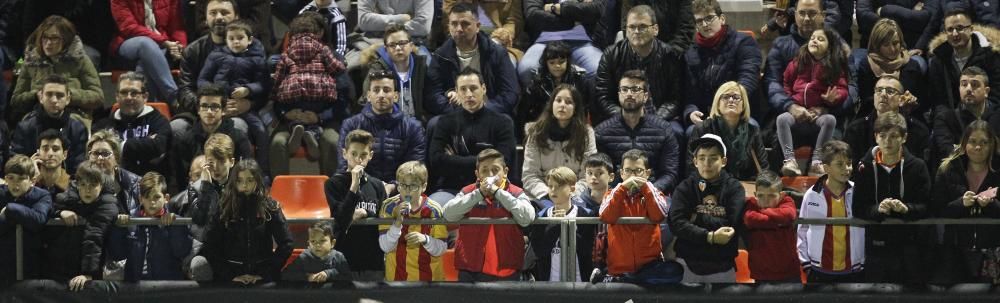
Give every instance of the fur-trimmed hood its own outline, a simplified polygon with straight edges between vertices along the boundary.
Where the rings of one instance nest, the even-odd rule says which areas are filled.
[[[34,44],[30,44],[26,47],[25,54],[25,58],[24,62],[25,66],[30,66],[34,67],[47,66],[53,63],[63,63],[71,61],[78,61],[86,57],[82,41],[77,35],[73,41],[63,52],[56,56],[50,58],[45,56],[42,50],[38,49]]]
[[[972,39],[978,39],[980,47],[990,47],[995,52],[1000,53],[1000,29],[985,25],[977,24],[973,24],[973,28]],[[942,32],[935,35],[929,44],[930,53],[933,55],[939,47],[947,43],[947,33]]]

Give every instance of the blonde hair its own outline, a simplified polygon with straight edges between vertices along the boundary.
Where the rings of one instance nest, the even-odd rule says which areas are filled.
[[[234,158],[234,144],[232,140],[228,135],[221,133],[214,133],[206,141],[204,145],[204,153],[206,156],[210,156],[217,159],[221,159],[225,160]]]
[[[423,184],[427,183],[428,177],[428,171],[426,167],[421,162],[417,161],[408,161],[399,166],[396,171],[396,179],[400,180],[406,177],[412,178],[416,179]]]
[[[112,129],[105,129],[91,134],[90,138],[87,143],[87,151],[92,150],[94,144],[101,142],[104,142],[111,146],[112,152],[115,157],[116,163],[120,163],[121,159],[121,140],[116,131]]]
[[[554,183],[558,186],[574,185],[577,181],[577,176],[575,172],[569,168],[561,166],[549,170],[546,175],[546,179],[547,183]]]
[[[742,96],[743,110],[741,117],[741,121],[749,121],[750,117],[750,106],[746,89],[740,84],[734,81],[730,81],[721,85],[717,90],[714,97],[710,113],[710,117],[721,117],[722,100],[722,95],[730,92],[735,91]]]

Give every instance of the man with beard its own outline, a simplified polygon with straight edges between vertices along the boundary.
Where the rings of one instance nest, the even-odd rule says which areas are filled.
[[[960,92],[967,89],[959,83],[967,67],[975,66],[985,71],[985,75],[991,82],[981,83],[989,87],[1000,87],[1000,58],[995,45],[1000,42],[1000,33],[995,28],[973,25],[969,13],[961,9],[948,10],[943,19],[942,32],[932,39],[929,46],[932,55],[928,68],[929,95],[932,108],[936,111],[942,111],[958,108],[960,103],[964,103],[965,96],[960,96]],[[1000,106],[1000,90],[988,92],[990,107]],[[961,134],[960,130],[955,137],[959,138]]]
[[[171,151],[170,161],[173,171],[173,178],[170,182],[170,189],[174,191],[187,184],[191,163],[195,157],[203,153],[203,147],[208,138],[215,133],[227,134],[235,144],[236,160],[252,158],[253,152],[250,142],[243,131],[235,128],[233,120],[224,117],[224,111],[227,101],[222,87],[212,84],[201,86],[198,91],[198,120],[190,131],[174,135],[175,143]]]
[[[902,83],[898,78],[890,75],[883,75],[876,83],[874,89],[875,95],[873,99],[875,111],[865,117],[851,121],[845,132],[844,141],[852,147],[851,156],[852,163],[856,163],[877,144],[874,135],[874,123],[878,116],[889,112],[898,113],[901,105],[910,102],[916,102],[916,98],[908,91],[904,91]],[[904,116],[908,129],[907,139],[905,146],[910,152],[922,158],[930,140],[930,132],[927,126],[911,116]]]
[[[67,157],[68,153],[65,147],[68,143],[64,136],[56,129],[47,129],[38,135],[38,151],[31,158],[36,164],[39,170],[39,174],[35,182],[35,186],[47,190],[52,196],[64,192],[69,188],[71,176],[63,166]],[[81,149],[85,143],[81,142]]]
[[[971,123],[976,120],[988,121],[996,134],[1000,129],[1000,115],[995,114],[995,110],[992,106],[987,104],[988,97],[991,93],[991,88],[989,84],[991,79],[983,69],[975,66],[969,66],[963,70],[958,83],[961,103],[955,108],[943,108],[936,113],[933,122],[932,154],[930,164],[935,169],[942,159],[950,154],[957,148],[959,143],[956,139],[962,138],[963,130]]]
[[[645,152],[648,162],[647,168],[652,170],[651,176],[654,184],[658,190],[668,195],[672,192],[678,178],[679,160],[679,151],[677,142],[670,123],[654,114],[645,112],[645,104],[648,99],[648,84],[644,73],[640,70],[629,70],[624,73],[618,83],[618,98],[622,109],[620,113],[607,119],[595,128],[598,151],[607,154],[616,161],[615,167],[620,167],[622,157],[628,150],[637,149]]]
[[[121,164],[124,168],[137,174],[142,175],[149,171],[168,172],[167,152],[172,136],[169,122],[159,111],[146,104],[148,93],[144,76],[135,72],[127,72],[119,77],[116,101],[120,108],[113,112],[111,117],[94,125],[94,130],[113,129],[120,135],[122,153]]]
[[[84,159],[85,146],[88,138],[88,132],[84,125],[76,119],[72,119],[69,112],[65,110],[71,99],[71,91],[68,86],[69,80],[61,75],[53,74],[44,79],[42,88],[36,94],[40,105],[21,120],[12,135],[10,150],[11,154],[21,154],[30,156],[40,149],[38,144],[40,133],[49,129],[54,129],[61,133],[65,141],[60,147],[64,152],[69,151],[66,160],[66,169],[70,174],[74,173],[76,168]]]

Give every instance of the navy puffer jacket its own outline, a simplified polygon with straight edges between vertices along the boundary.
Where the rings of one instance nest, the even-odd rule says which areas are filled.
[[[340,146],[346,148],[345,141],[348,133],[353,130],[360,129],[367,131],[374,135],[373,157],[364,171],[379,179],[390,183],[396,180],[396,169],[402,164],[408,161],[424,161],[426,154],[426,137],[424,128],[419,121],[412,117],[405,115],[395,106],[391,114],[377,115],[368,104],[363,108],[362,112],[347,119],[343,122],[340,132]],[[345,171],[347,164],[345,159],[341,154],[339,161],[339,171]]]
[[[730,81],[738,81],[747,91],[748,96],[755,96],[758,88],[762,61],[762,55],[755,40],[746,34],[738,32],[732,28],[728,28],[725,33],[726,37],[715,49],[703,48],[694,43],[685,53],[684,58],[687,64],[686,94],[688,103],[684,111],[683,120],[689,124],[688,117],[693,111],[701,111],[707,115],[711,109],[713,99],[717,89],[724,83]]]
[[[672,192],[677,180],[679,165],[679,155],[678,144],[672,130],[670,123],[654,115],[647,113],[633,130],[629,128],[621,115],[615,116],[598,125],[595,131],[598,151],[608,154],[615,161],[616,167],[620,167],[623,154],[632,149],[644,150],[649,161],[647,168],[651,168],[654,185],[661,191],[667,194]]]

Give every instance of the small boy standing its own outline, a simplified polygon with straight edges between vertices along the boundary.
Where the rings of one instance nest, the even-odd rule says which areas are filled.
[[[690,143],[697,172],[680,183],[674,191],[669,220],[670,229],[676,234],[675,250],[678,261],[684,265],[685,269],[683,282],[694,283],[734,283],[736,279],[734,260],[738,253],[738,234],[742,228],[742,221],[745,204],[745,192],[740,182],[723,170],[727,162],[726,146],[719,136],[712,134],[706,134]]]
[[[422,219],[443,219],[443,209],[437,202],[430,199],[424,194],[427,185],[428,173],[427,168],[418,161],[410,161],[402,164],[396,172],[397,187],[399,194],[386,200],[383,204],[379,213],[379,218],[395,218],[393,225],[379,225],[379,245],[385,253],[385,277],[387,281],[445,281],[445,276],[441,257],[447,249],[448,231],[446,225],[409,225],[402,222],[404,218]]]
[[[352,226],[352,222],[366,218],[376,218],[387,195],[382,181],[364,171],[373,155],[372,147],[375,139],[371,133],[363,130],[354,130],[347,134],[346,145],[342,150],[348,164],[346,172],[337,173],[326,182],[325,189],[331,213],[336,223],[335,227],[343,253],[346,257],[353,272],[353,281],[382,281],[385,276],[384,254],[379,244],[379,231],[376,225]]]
[[[863,227],[838,225],[817,225],[799,224],[797,234],[798,257],[807,276],[807,283],[855,283],[860,282],[865,260],[865,231]],[[822,146],[822,162],[826,175],[822,176],[804,195],[799,218],[854,218],[854,210],[855,183],[850,181],[852,166],[850,145],[842,141],[832,140]]]
[[[586,187],[577,189],[576,197],[587,207],[598,211],[611,182],[615,179],[613,164],[609,156],[603,153],[597,153],[587,157],[584,161],[585,176]],[[596,279],[601,278],[606,271],[607,243],[607,224],[596,225],[591,254],[593,268],[590,280],[593,283],[598,283]]]
[[[306,281],[312,283],[324,283],[336,280],[346,281],[351,279],[351,272],[347,260],[342,253],[334,249],[337,240],[331,222],[317,222],[308,229],[309,247],[305,250],[289,265],[282,271],[282,279],[286,281]]]
[[[148,172],[141,179],[139,184],[141,208],[135,216],[146,218],[159,218],[162,225],[136,225],[128,227],[127,240],[122,242],[127,246],[122,250],[126,257],[124,280],[130,282],[136,282],[142,280],[183,280],[185,276],[182,270],[183,260],[192,252],[192,240],[189,229],[186,225],[170,225],[177,216],[168,211],[165,205],[170,198],[167,192],[167,184],[164,176],[156,172]]]
[[[0,186],[0,248],[0,288],[16,280],[16,251],[18,247],[15,242],[15,230],[18,225],[22,225],[24,233],[22,250],[24,258],[24,263],[23,271],[25,279],[38,279],[41,274],[40,270],[41,264],[39,258],[42,254],[41,233],[48,219],[48,215],[52,207],[52,199],[49,192],[41,188],[33,186],[33,180],[37,172],[34,162],[25,155],[14,155],[4,166],[4,180],[6,184]]]
[[[575,190],[577,179],[574,171],[566,167],[557,167],[548,172],[546,178],[546,185],[550,188],[549,197],[554,204],[540,211],[536,217],[577,218],[575,217],[596,217],[596,209],[587,207],[578,197],[571,195]],[[536,281],[561,281],[560,225],[532,225],[529,238],[535,254],[538,258],[535,265],[535,275]],[[578,225],[576,237],[576,275],[572,281],[582,281],[581,276],[587,277],[593,269],[592,256],[591,258],[595,225]]]
[[[800,266],[797,261],[795,221],[797,217],[797,212],[793,199],[781,192],[783,183],[777,174],[768,170],[764,170],[758,176],[756,182],[756,197],[747,197],[746,211],[743,219],[747,229],[747,247],[749,254],[749,266],[752,278],[759,282],[795,282],[800,281]]]

